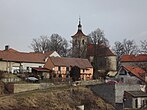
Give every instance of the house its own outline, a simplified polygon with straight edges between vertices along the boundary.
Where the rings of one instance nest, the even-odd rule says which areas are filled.
[[[124,108],[128,108],[139,109],[147,108],[147,93],[142,91],[125,91],[124,94]]]
[[[138,84],[109,84],[105,83],[107,84],[102,84],[92,85],[88,86],[94,93],[102,98],[106,101],[111,104],[118,110],[125,110],[123,109],[124,95],[124,91],[141,91],[143,87],[142,85]]]
[[[57,57],[52,57],[48,58],[48,59],[44,67],[46,68],[54,71],[56,75],[56,77],[62,77],[64,79],[67,77],[72,76],[70,77],[75,78],[72,80],[77,80],[81,79],[86,80],[92,79],[93,73],[93,68],[89,61],[87,60],[89,59],[73,58]]]
[[[30,68],[35,67],[43,67],[49,56],[50,57],[60,57],[60,55],[55,51],[51,51],[43,53],[38,53],[32,52],[26,53],[28,52],[20,52],[8,47],[7,45],[5,48],[5,50],[1,50],[0,53],[0,71],[5,71],[13,73],[22,72],[31,72],[32,69]]]
[[[138,66],[145,70],[146,72],[147,70],[147,54],[141,54],[137,55],[123,55],[120,60],[121,65],[124,66],[128,65],[133,66]]]
[[[132,84],[145,84],[147,82],[146,78],[146,74],[147,74],[142,68],[135,66],[122,66],[118,72],[118,73],[115,78],[116,78],[117,81],[121,83]]]

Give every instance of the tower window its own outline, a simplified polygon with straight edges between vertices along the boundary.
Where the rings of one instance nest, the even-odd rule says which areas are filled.
[[[77,45],[77,41],[78,42],[76,38],[75,43],[75,45]]]
[[[82,42],[83,46],[85,43],[85,41],[83,39]]]

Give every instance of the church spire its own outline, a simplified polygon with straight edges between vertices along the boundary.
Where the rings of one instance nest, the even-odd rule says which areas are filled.
[[[79,21],[78,30],[79,32],[79,30],[82,31],[81,19],[79,16]]]

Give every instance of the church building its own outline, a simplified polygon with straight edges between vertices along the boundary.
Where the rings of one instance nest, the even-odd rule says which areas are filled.
[[[93,63],[94,61],[94,55],[97,59],[96,63],[97,67],[97,68],[94,73],[94,77],[97,78],[99,76],[104,76],[111,71],[113,72],[114,70],[116,73],[116,55],[109,49],[110,48],[102,44],[101,45],[97,45],[96,53],[94,47],[95,45],[91,42],[90,41],[90,37],[85,35],[82,31],[82,27],[81,20],[79,17],[78,31],[77,29],[76,35],[75,33],[72,37],[71,35],[72,39],[72,57],[77,58],[85,58],[89,60],[93,66],[94,67]]]
[[[71,35],[72,39],[72,57],[81,58],[85,58],[86,57],[87,45],[87,37],[82,31],[82,27],[80,17],[79,20],[78,29],[76,33],[76,35],[75,33],[72,37]]]

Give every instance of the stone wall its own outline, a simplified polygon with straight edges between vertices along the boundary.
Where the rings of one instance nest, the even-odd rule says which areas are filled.
[[[115,88],[115,85],[105,84],[100,84],[96,85],[89,86],[87,87],[91,87],[90,88],[95,94],[99,96],[103,99],[109,103],[112,103],[110,104],[115,105],[115,90],[114,92]]]
[[[116,98],[115,96],[115,102],[118,103],[123,103],[123,99],[124,91],[137,91],[141,90],[141,86],[138,84],[116,84],[115,87],[115,94]]]
[[[87,86],[90,87],[91,90],[106,101],[110,103],[115,106],[119,105],[123,103],[123,99],[124,91],[137,91],[141,90],[141,86],[140,85],[136,85],[122,84],[99,84],[97,85]]]
[[[28,91],[39,89],[40,89],[40,84],[17,84],[9,83],[11,84],[7,84],[6,87],[6,88],[9,93],[16,93]]]

